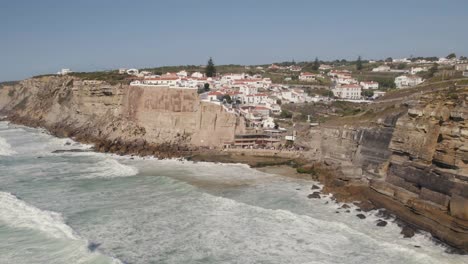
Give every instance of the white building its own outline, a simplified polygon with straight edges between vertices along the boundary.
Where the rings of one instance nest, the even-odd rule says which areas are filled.
[[[403,75],[395,78],[395,83],[397,88],[406,88],[418,85],[424,81],[421,77],[417,76],[411,76]]]
[[[126,70],[126,73],[130,75],[137,75],[139,74],[139,70],[137,69],[130,69]]]
[[[204,76],[204,74],[199,72],[195,72],[191,74],[191,77],[196,78],[203,78]]]
[[[468,71],[468,64],[459,64],[455,65],[455,70],[458,71]]]
[[[339,74],[338,76],[333,79],[337,84],[342,85],[356,84],[359,82],[355,79],[351,77],[353,76],[350,75],[344,74]]]
[[[374,91],[374,93],[373,98],[375,99],[385,95],[387,93],[383,91]]]
[[[412,61],[406,58],[401,58],[399,59],[393,59],[392,62],[395,63],[409,63]]]
[[[188,73],[184,70],[183,70],[181,71],[180,71],[177,73],[175,74],[179,77],[184,78],[188,77]]]
[[[302,81],[315,81],[316,79],[316,75],[312,73],[306,72],[301,72],[301,74],[299,76],[299,80]]]
[[[344,99],[361,99],[361,86],[356,84],[352,84],[348,85],[344,85],[335,87],[332,91],[333,91],[334,96]]]
[[[375,90],[379,88],[379,83],[374,81],[364,81],[360,82],[360,84],[362,88],[362,89],[366,90],[371,89],[375,89]]]
[[[323,71],[327,70],[331,70],[332,68],[332,66],[324,64],[322,64],[319,66],[319,70],[323,70]]]
[[[419,73],[420,72],[428,71],[428,68],[426,67],[411,67],[410,74],[414,75],[415,74]]]
[[[289,89],[285,91],[283,91],[281,92],[281,96],[283,100],[294,103],[304,103],[306,100],[307,95],[306,95],[304,91],[300,89]]]
[[[258,92],[258,88],[254,86],[241,85],[239,88],[239,92],[245,95],[250,95],[257,94]]]
[[[70,69],[60,69],[62,70],[56,73],[59,75],[66,75],[72,72]]]
[[[261,94],[257,94],[243,95],[243,103],[246,104],[254,105],[265,104],[267,103],[267,98],[268,96],[269,95],[260,93]]]
[[[274,118],[270,117],[267,117],[262,120],[262,127],[265,128],[275,128],[275,125]]]
[[[372,69],[373,72],[388,72],[392,69],[388,66],[386,65],[382,65],[380,66],[379,66],[375,68]]]

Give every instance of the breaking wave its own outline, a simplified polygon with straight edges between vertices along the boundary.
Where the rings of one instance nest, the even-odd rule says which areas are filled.
[[[0,156],[10,156],[17,153],[12,149],[11,145],[4,139],[4,138],[0,137]]]

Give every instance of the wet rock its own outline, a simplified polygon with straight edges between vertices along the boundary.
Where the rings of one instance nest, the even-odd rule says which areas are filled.
[[[373,205],[370,201],[361,201],[363,202],[354,203],[354,205],[358,206],[362,211],[367,212],[368,212],[375,209],[374,203]]]
[[[386,220],[390,219],[391,217],[392,219],[392,214],[386,210],[384,209],[382,209],[378,211],[376,215],[379,217],[384,218]]]
[[[376,225],[380,227],[383,227],[387,225],[387,221],[385,221],[380,219],[378,220]]]
[[[361,219],[365,219],[367,217],[363,214],[357,214],[356,216]]]
[[[84,149],[71,149],[69,150],[55,150],[51,152],[54,153],[59,153],[74,152],[90,152],[90,150]]]
[[[349,213],[350,213],[350,210],[347,210],[344,212]]]
[[[410,238],[414,236],[415,234],[415,230],[412,228],[408,226],[404,226],[401,231],[400,234],[403,234],[403,237],[406,238]]]
[[[335,211],[335,213],[339,214],[339,211]]]
[[[296,188],[296,190],[302,190],[300,188]]]
[[[67,145],[71,145],[71,142],[68,142],[68,141],[64,144]]]
[[[320,187],[314,184],[311,188],[311,190],[320,189]]]
[[[90,242],[88,245],[88,247],[89,251],[93,252],[101,245],[100,243]]]
[[[346,204],[343,204],[340,208],[346,209],[350,208],[350,206]]]
[[[416,248],[421,248],[421,246],[415,245],[413,246]]]
[[[321,197],[320,198],[320,194],[319,192],[315,192],[311,194],[310,193],[307,197],[310,199],[312,198],[316,199],[320,199]]]

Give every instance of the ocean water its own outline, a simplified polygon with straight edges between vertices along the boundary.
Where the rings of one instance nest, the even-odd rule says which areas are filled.
[[[356,208],[352,206],[347,213],[327,197],[320,199],[307,199],[312,182],[304,180],[263,173],[240,164],[220,164],[122,157],[89,151],[90,146],[80,144],[68,139],[53,138],[44,131],[0,122],[0,263],[244,263],[468,263],[468,256],[448,254],[444,246],[433,242],[428,234],[421,233],[405,240],[400,233],[400,228],[391,221],[384,228],[374,225],[378,219],[375,212],[365,213],[367,218],[362,220],[356,217]]]

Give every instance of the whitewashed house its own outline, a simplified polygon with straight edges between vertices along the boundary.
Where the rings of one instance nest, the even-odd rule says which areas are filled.
[[[401,89],[402,88],[406,88],[418,85],[424,81],[421,77],[413,75],[411,76],[406,75],[402,75],[395,78],[395,81],[394,81],[397,88]]]
[[[380,66],[379,66],[375,68],[372,69],[372,72],[388,72],[392,69],[388,66],[386,65],[382,65]]]
[[[62,69],[58,72],[56,73],[59,75],[66,75],[72,72],[70,69]]]
[[[366,90],[371,89],[375,90],[379,88],[379,83],[374,81],[363,81],[361,82],[360,83],[360,84],[362,88],[362,89]]]
[[[175,74],[179,77],[184,78],[188,77],[188,75],[187,71],[183,70],[178,72]]]
[[[468,71],[468,64],[459,64],[455,65],[455,70],[458,71]]]
[[[319,70],[324,70],[322,71],[331,70],[332,68],[332,66],[324,64],[322,64],[319,66]]]
[[[191,77],[194,78],[203,78],[204,76],[204,74],[200,72],[195,72],[191,74]]]
[[[315,81],[316,79],[316,74],[311,73],[307,72],[301,72],[299,76],[299,80],[302,81],[307,81],[307,82],[311,81]]]
[[[130,69],[126,70],[126,73],[130,75],[137,75],[139,74],[139,70],[137,69]]]
[[[362,89],[361,91],[361,86],[356,84],[350,84],[348,85],[344,85],[335,87],[332,91],[333,91],[334,96],[344,99],[352,99],[354,100],[361,99],[361,95]]]
[[[419,73],[420,72],[428,71],[428,68],[426,67],[411,67],[410,74],[414,75],[415,74]]]

